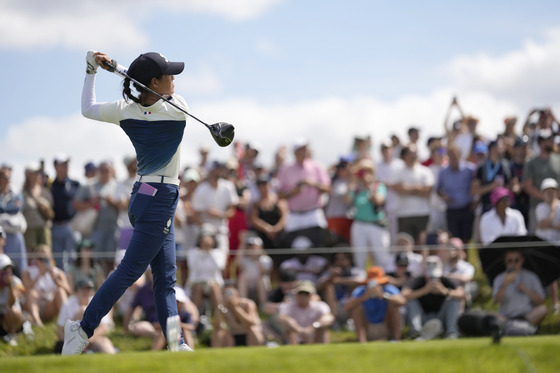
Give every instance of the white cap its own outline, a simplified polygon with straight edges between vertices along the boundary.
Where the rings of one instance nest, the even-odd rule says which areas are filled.
[[[199,182],[200,180],[200,176],[197,170],[193,168],[186,169],[182,176],[182,181],[186,182],[191,181]]]
[[[542,181],[540,189],[542,191],[552,188],[553,189],[558,189],[558,183],[555,179],[551,178],[547,178]]]
[[[5,239],[7,238],[6,233],[2,226],[0,226],[0,237],[4,238]]]
[[[54,157],[54,163],[57,164],[68,162],[70,160],[70,156],[65,153],[59,152],[61,153],[57,153]]]
[[[25,168],[25,172],[37,172],[41,170],[40,164],[37,162],[32,162],[28,164],[27,164]]]
[[[0,254],[0,270],[2,270],[8,266],[12,266],[13,268],[13,264],[10,258],[5,254]]]
[[[297,137],[299,138],[296,138],[293,144],[293,151],[295,151],[299,149],[308,145],[309,143],[307,139],[302,137]]]

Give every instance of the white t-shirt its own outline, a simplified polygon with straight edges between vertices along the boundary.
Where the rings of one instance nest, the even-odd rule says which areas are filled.
[[[9,307],[8,302],[9,302],[10,290],[8,286],[3,286],[5,287],[0,288],[0,315]],[[17,276],[13,275],[12,287],[18,287],[23,288],[23,285],[21,281]],[[16,298],[14,306],[13,305],[14,309],[21,311],[21,306],[19,298]]]
[[[219,179],[216,189],[212,187],[209,182],[204,182],[198,185],[193,195],[192,202],[192,206],[194,210],[201,213],[200,216],[202,223],[209,223],[220,230],[220,233],[226,233],[228,230],[228,220],[219,218],[209,217],[205,212],[212,207],[224,213],[229,207],[238,204],[238,196],[234,184],[226,179]]]
[[[288,302],[284,302],[279,305],[279,314],[288,316],[295,320],[300,327],[309,327],[316,321],[320,319],[323,315],[331,313],[330,307],[324,301],[311,301],[307,308],[301,308],[295,300],[292,300]]]
[[[301,281],[307,280],[316,283],[319,275],[322,273],[318,273],[323,270],[328,262],[325,258],[317,255],[310,255],[305,263],[303,263],[296,257],[291,258],[281,263],[280,268],[283,269],[291,269],[297,271],[296,280]]]
[[[379,162],[377,165],[377,176],[379,181],[387,186],[387,191],[385,205],[385,211],[389,214],[394,213],[398,208],[398,194],[393,190],[390,187],[397,175],[404,166],[403,160],[399,159],[393,159],[391,163]]]
[[[448,262],[443,265],[443,275],[446,276],[450,274],[463,276],[464,275],[472,277],[474,276],[475,269],[473,265],[466,261],[460,259],[454,266],[450,266]]]
[[[483,245],[487,245],[491,243],[500,236],[523,236],[527,234],[527,231],[522,213],[517,210],[508,207],[506,210],[506,216],[504,225],[494,209],[494,208],[488,211],[481,216],[480,223],[480,238]]]
[[[199,283],[212,281],[215,282],[221,286],[224,284],[222,273],[225,267],[228,253],[219,246],[208,251],[197,248],[187,251],[187,258],[189,269],[188,283],[191,285],[195,283]]]
[[[552,242],[560,240],[560,229],[548,228],[546,229],[536,229],[535,234],[540,238]],[[536,206],[535,213],[537,224],[546,218],[547,218],[550,212],[550,207],[546,202],[541,202]],[[560,204],[558,204],[554,213],[552,221],[553,225],[560,225]]]
[[[417,163],[412,168],[404,167],[396,174],[392,184],[396,184],[400,183],[404,186],[434,186],[434,177],[432,172],[429,168]],[[430,212],[429,198],[425,197],[422,197],[406,195],[398,195],[399,199],[397,215],[399,217],[428,216]]]
[[[251,282],[255,282],[259,280],[261,277],[268,276],[268,273],[272,270],[273,262],[270,256],[266,255],[260,255],[258,260],[253,260],[247,257],[242,257],[239,263],[240,268],[239,269],[241,273],[243,273],[244,277]]]

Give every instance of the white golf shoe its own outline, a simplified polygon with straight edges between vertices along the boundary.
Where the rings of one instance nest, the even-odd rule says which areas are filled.
[[[77,321],[67,320],[64,327],[64,344],[62,350],[62,355],[76,355],[81,354],[88,343],[88,338],[84,331],[81,329],[80,322]]]
[[[191,348],[185,343],[179,345],[178,350],[179,351],[193,352],[195,351]]]

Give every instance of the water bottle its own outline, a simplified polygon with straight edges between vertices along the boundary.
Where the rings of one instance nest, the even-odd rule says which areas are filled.
[[[167,318],[167,340],[169,351],[174,352],[178,351],[179,347],[179,342],[181,335],[181,323],[179,315],[174,315],[176,316],[171,316]]]

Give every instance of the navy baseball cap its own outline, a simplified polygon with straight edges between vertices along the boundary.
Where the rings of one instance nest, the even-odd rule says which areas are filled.
[[[132,62],[127,72],[129,76],[148,86],[152,78],[161,76],[162,75],[179,75],[184,69],[184,62],[170,62],[166,57],[159,53],[152,52],[142,54]]]

